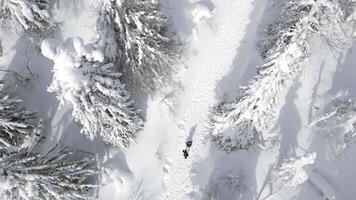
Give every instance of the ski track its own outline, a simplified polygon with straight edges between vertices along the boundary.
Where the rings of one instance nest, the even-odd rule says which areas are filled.
[[[168,200],[177,199],[177,200],[192,199],[188,193],[198,190],[192,182],[192,170],[194,170],[194,164],[200,160],[204,154],[204,139],[206,135],[206,131],[205,127],[208,118],[209,110],[216,102],[216,86],[219,80],[228,73],[230,69],[237,52],[237,49],[245,35],[245,31],[250,21],[250,15],[253,9],[253,0],[246,0],[242,1],[220,1],[217,5],[214,20],[222,26],[216,28],[217,32],[213,33],[209,26],[201,26],[198,30],[200,40],[196,41],[196,50],[199,54],[192,56],[187,62],[188,66],[187,75],[183,83],[185,89],[183,93],[179,98],[179,107],[177,111],[177,117],[184,126],[184,130],[179,134],[176,149],[175,158],[171,166],[170,172],[165,179],[165,190],[160,199]],[[197,124],[197,128],[193,137],[193,144],[190,150],[189,157],[185,160],[182,155],[182,151],[185,147],[185,142],[189,134],[189,129]],[[204,37],[205,34],[216,34],[212,37]]]

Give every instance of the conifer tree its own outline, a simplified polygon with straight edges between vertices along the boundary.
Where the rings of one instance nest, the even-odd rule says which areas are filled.
[[[37,200],[41,199],[52,200],[80,200],[95,199],[93,197],[97,184],[92,182],[98,171],[95,160],[92,156],[83,154],[82,152],[70,150],[67,148],[54,148],[43,156],[38,153],[24,149],[18,152],[10,153],[0,158],[0,198],[8,200]]]
[[[112,63],[103,64],[104,58],[103,54],[92,46],[88,45],[84,46],[83,41],[75,37],[72,41],[68,41],[68,46],[64,47],[56,41],[48,39],[43,41],[41,46],[43,54],[54,61],[54,76],[53,81],[48,90],[56,94],[61,106],[67,104],[72,106],[73,110],[72,114],[75,120],[81,123],[82,127],[81,131],[91,139],[99,136],[107,143],[125,149],[135,139],[136,135],[143,127],[143,121],[135,107],[134,103],[125,89],[125,85],[120,82],[121,74],[116,71]]]
[[[91,155],[82,152],[71,150],[67,148],[54,148],[43,156],[35,151],[42,136],[42,123],[36,113],[28,111],[20,105],[22,101],[17,98],[10,98],[9,95],[2,94],[0,101],[0,199],[17,200],[29,200],[46,199],[61,200],[88,199],[92,197],[97,184],[89,184],[96,180],[90,180],[98,171],[95,160]],[[2,90],[3,85],[2,82],[0,85]]]
[[[168,19],[164,16],[160,10],[159,0],[152,0],[148,1],[144,0],[101,0],[102,4],[99,12],[99,16],[97,22],[97,28],[100,38],[100,42],[104,48],[104,53],[110,61],[116,64],[124,76],[125,82],[137,86],[147,92],[153,92],[170,81],[172,72],[171,64],[178,58],[177,44],[172,35],[168,30]]]
[[[49,34],[56,30],[57,24],[51,19],[48,11],[49,5],[48,0],[2,0],[0,3],[0,27],[3,29],[14,29],[20,31],[24,31],[32,37],[37,37]]]
[[[42,130],[41,132],[42,125],[41,121],[38,117],[36,113],[28,111],[22,106],[19,104],[23,101],[17,98],[10,98],[7,94],[6,96],[2,95],[0,102],[0,155],[6,154],[10,152],[15,152],[20,150],[24,148],[30,148],[34,146],[42,136]]]
[[[346,19],[350,13],[349,9],[354,7],[353,2],[341,0],[292,0],[286,2],[278,21],[270,26],[267,31],[268,37],[262,42],[261,49],[261,54],[264,61],[262,65],[258,66],[258,73],[248,85],[241,87],[237,98],[230,102],[222,103],[213,109],[210,123],[213,142],[220,147],[228,151],[247,149],[254,144],[264,145],[266,141],[272,140],[273,135],[270,131],[275,124],[276,116],[280,109],[280,101],[298,78],[306,65],[310,51],[309,43],[311,38],[319,38],[324,42],[325,46],[337,52],[341,52],[349,47],[351,36],[351,24]]]

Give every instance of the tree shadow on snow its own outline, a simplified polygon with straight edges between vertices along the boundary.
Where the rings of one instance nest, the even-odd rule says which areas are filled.
[[[231,71],[219,81],[216,88],[216,92],[218,99],[228,100],[232,99],[238,95],[239,88],[241,85],[245,85],[249,83],[253,78],[256,75],[257,69],[256,67],[262,63],[262,59],[260,55],[260,51],[258,49],[258,44],[260,43],[261,39],[266,37],[265,32],[264,31],[274,18],[277,15],[271,15],[271,12],[279,14],[278,8],[281,0],[273,0],[264,2],[254,1],[255,7],[253,13],[250,17],[250,22],[246,29],[244,37],[237,49],[237,53],[235,57],[231,66]]]
[[[21,36],[13,48],[16,52],[13,57],[13,59],[8,66],[6,75],[4,76],[5,86],[9,88],[17,96],[22,99],[25,106],[30,108],[39,113],[40,117],[45,120],[54,114],[58,106],[58,102],[53,94],[47,92],[47,88],[51,82],[53,75],[50,71],[50,67],[54,63],[42,56],[38,46],[36,44],[37,41],[32,41],[28,38]],[[14,75],[15,72],[18,75]]]
[[[75,122],[74,121],[71,115],[72,109],[68,106],[64,106],[59,109],[57,100],[54,93],[47,92],[47,87],[51,84],[53,76],[51,70],[54,63],[42,55],[39,48],[39,40],[30,39],[26,37],[20,37],[13,49],[16,51],[11,62],[8,67],[6,75],[4,76],[5,84],[14,94],[23,100],[23,105],[29,109],[38,113],[39,117],[43,120],[44,132],[45,138],[39,146],[41,150],[46,151],[59,143],[74,147],[80,150],[91,152],[96,152],[95,148],[102,148],[103,144],[100,138],[92,141],[86,138],[80,131],[80,125]],[[56,34],[57,39],[61,37]],[[14,77],[14,73],[19,74]]]
[[[281,164],[283,161],[291,156],[296,156],[295,151],[297,149],[298,145],[297,137],[299,132],[301,129],[301,120],[296,106],[294,100],[298,98],[297,91],[301,87],[301,83],[298,83],[288,91],[287,95],[285,99],[286,104],[283,107],[280,112],[278,123],[280,127],[280,131],[281,137],[279,152],[280,152],[277,164]]]
[[[72,13],[76,16],[80,15],[80,13],[82,9],[84,6],[84,0],[54,0],[50,1],[50,6],[53,8],[64,10],[68,12],[74,12]]]
[[[37,40],[32,40],[24,36],[19,38],[13,48],[15,52],[13,59],[7,67],[7,72],[4,77],[5,87],[8,88],[11,93],[23,100],[22,104],[28,109],[32,111],[37,112],[39,116],[43,121],[45,137],[46,138],[50,137],[49,133],[51,132],[52,117],[54,116],[57,110],[58,104],[54,94],[47,92],[47,88],[51,83],[53,75],[50,70],[53,62],[43,56],[40,51],[37,44],[36,46]]]
[[[346,56],[344,62],[343,60],[342,62],[341,57],[338,62],[338,70],[334,73],[332,83],[332,87],[328,92],[331,96],[335,96],[339,93],[342,92],[346,93],[350,96],[356,97],[356,92],[355,65],[356,48],[356,44],[354,41],[352,48],[351,48]]]
[[[192,22],[188,13],[188,11],[191,7],[193,4],[188,0],[178,0],[180,1],[172,0],[163,0],[161,1],[162,5],[162,10],[165,15],[168,16],[171,21],[173,25],[171,28],[173,32],[175,32],[183,41],[187,41],[189,36],[192,35],[192,30],[193,32],[194,25]]]
[[[243,151],[231,153],[227,153],[223,151],[212,148],[211,149],[210,155],[200,162],[195,164],[194,169],[192,169],[192,182],[200,188],[200,192],[193,192],[189,195],[194,199],[199,200],[211,199],[228,200],[232,199],[241,200],[255,200],[257,192],[256,189],[255,168],[258,159],[259,153],[256,152],[251,155],[252,151]]]
[[[198,200],[202,199],[214,198],[224,200],[236,199],[241,200],[255,200],[258,195],[256,177],[256,169],[257,163],[261,154],[261,149],[252,148],[248,151],[242,151],[227,153],[217,149],[212,146],[207,154],[208,156],[201,161],[195,164],[195,166],[192,170],[192,182],[199,187],[201,191],[192,193],[191,197]],[[259,53],[256,47],[262,32],[262,29],[266,28],[266,24],[269,24],[271,20],[271,12],[278,13],[278,6],[274,3],[281,0],[274,0],[274,1],[254,2],[254,9],[250,16],[250,22],[247,28],[243,39],[238,49],[232,65],[231,70],[217,85],[216,92],[218,100],[224,99],[226,97],[229,99],[236,97],[239,85],[243,85],[249,82],[256,73],[256,66],[262,62]],[[247,190],[244,192],[236,192],[235,189],[222,181],[223,177],[229,176],[232,174],[237,174],[242,171],[246,176],[246,184]],[[269,173],[267,168],[265,173]],[[255,16],[257,12],[258,17]]]
[[[193,137],[196,131],[197,125],[196,123],[195,125],[190,128],[188,137],[187,137],[186,141],[193,141]]]
[[[148,94],[144,92],[139,88],[134,86],[126,85],[126,90],[130,93],[131,97],[135,102],[136,108],[140,110],[140,111],[139,115],[144,119],[146,120],[147,118],[148,101],[150,97]]]
[[[312,133],[314,137],[308,150],[311,152],[317,152],[317,157],[316,162],[312,168],[316,169],[312,172],[321,174],[323,178],[336,192],[335,199],[352,199],[356,196],[356,192],[351,186],[356,178],[356,172],[354,169],[356,165],[356,159],[354,155],[356,152],[356,146],[353,142],[341,155],[336,153],[333,147],[337,141],[335,137],[328,137],[328,131],[314,131]],[[332,80],[332,87],[321,97],[327,99],[339,96],[343,97],[347,96],[352,97],[356,97],[356,81],[354,77],[355,69],[356,43],[354,43],[352,47],[346,55],[344,60],[341,56],[338,61],[338,69],[334,72]],[[298,198],[303,199],[322,199],[322,191],[320,187],[309,182],[303,184],[300,192]]]

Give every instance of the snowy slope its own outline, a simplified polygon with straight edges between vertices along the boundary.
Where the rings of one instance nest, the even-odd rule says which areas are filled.
[[[330,140],[324,132],[316,131],[310,123],[318,111],[332,99],[339,96],[356,96],[355,68],[355,44],[346,55],[334,55],[318,41],[313,41],[308,67],[299,80],[290,90],[282,103],[278,123],[275,129],[281,135],[273,149],[255,149],[228,154],[210,145],[207,135],[206,126],[210,108],[223,99],[236,97],[237,87],[251,80],[261,59],[256,48],[257,42],[261,39],[259,34],[266,25],[266,18],[273,18],[280,8],[272,3],[284,0],[162,0],[163,5],[162,10],[172,19],[172,28],[182,40],[184,45],[183,58],[175,67],[179,69],[177,77],[181,87],[175,89],[165,97],[158,96],[147,98],[133,92],[138,100],[146,120],[145,127],[134,144],[125,152],[107,147],[99,140],[90,141],[79,132],[80,128],[71,116],[71,109],[68,105],[58,109],[58,103],[53,94],[47,92],[47,88],[52,80],[52,62],[40,54],[35,41],[9,34],[0,36],[4,40],[5,54],[0,59],[0,66],[13,70],[31,79],[25,87],[11,77],[7,78],[8,84],[14,93],[24,100],[24,105],[31,110],[39,112],[40,117],[44,119],[45,130],[48,136],[42,144],[44,151],[59,142],[83,150],[95,153],[103,167],[98,199],[147,200],[193,200],[207,199],[215,195],[220,200],[240,199],[245,200],[290,200],[294,199],[307,200],[320,200],[333,196],[338,200],[352,200],[356,196],[356,192],[353,188],[356,178],[355,167],[356,161],[352,155],[356,152],[355,146],[351,145],[343,155],[336,155],[332,147],[334,141]],[[76,0],[54,0],[53,11],[56,20],[62,22],[60,32],[53,36],[57,39],[63,41],[70,37],[81,37],[86,43],[95,41],[95,14],[92,10],[91,3],[96,1]],[[271,170],[286,160],[304,155],[306,151],[316,153],[315,163],[303,167],[303,181],[288,188],[275,187],[271,181]],[[242,193],[237,193],[224,181],[227,176],[241,175],[240,172],[244,174],[247,189]],[[182,151],[188,139],[192,139],[193,143],[188,158],[184,159]]]
[[[242,42],[247,27],[250,21],[250,16],[254,8],[253,0],[246,1],[233,1],[227,2],[217,1],[213,19],[215,24],[215,28],[205,25],[200,26],[198,30],[198,38],[193,45],[197,54],[189,59],[186,64],[188,68],[186,75],[183,79],[184,90],[179,99],[179,107],[177,110],[177,117],[183,126],[183,129],[178,138],[175,154],[171,168],[171,173],[168,174],[169,178],[165,184],[166,188],[164,195],[161,199],[191,199],[193,196],[188,195],[196,189],[191,177],[195,167],[194,164],[206,156],[207,152],[205,141],[207,131],[205,127],[210,108],[217,103],[216,92],[216,88],[218,81],[226,75],[230,69],[239,46]],[[193,140],[193,145],[190,151],[190,157],[185,161],[182,155],[182,150],[185,142],[191,136]],[[193,133],[190,133],[190,129],[197,126]]]
[[[169,108],[159,100],[153,100],[148,103],[147,116],[147,124],[137,144],[132,146],[127,154],[127,161],[135,180],[125,179],[129,182],[120,186],[138,190],[135,186],[139,185],[139,193],[146,198],[175,199],[193,199],[195,187],[198,191],[193,180],[195,165],[207,155],[209,146],[206,142],[206,132],[205,127],[210,108],[217,102],[216,89],[218,83],[230,71],[238,50],[239,45],[243,42],[254,6],[254,1],[239,2],[235,1],[225,2],[218,1],[210,2],[207,7],[202,10],[201,8],[196,9],[197,4],[183,1],[168,2],[166,6],[172,8],[168,11],[171,15],[179,34],[189,42],[187,52],[191,52],[182,64],[184,68],[180,73],[183,90],[173,99],[174,109],[174,115],[169,113]],[[193,144],[190,150],[188,160],[183,158],[182,151],[185,147],[185,142],[188,138],[192,138]],[[189,16],[193,12],[204,12],[198,22]],[[212,16],[208,15],[205,9],[209,9]],[[184,32],[184,28],[193,30]],[[109,195],[104,195],[101,199],[105,199]],[[182,18],[186,20],[182,23]]]

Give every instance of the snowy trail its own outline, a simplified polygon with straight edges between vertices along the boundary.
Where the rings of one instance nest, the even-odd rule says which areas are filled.
[[[205,148],[204,140],[206,133],[205,127],[210,108],[216,103],[216,86],[218,81],[229,72],[230,68],[237,53],[237,49],[245,35],[245,31],[250,21],[250,15],[254,7],[253,0],[246,0],[242,1],[221,1],[217,2],[214,19],[216,24],[220,25],[215,32],[207,25],[198,28],[199,38],[194,44],[197,54],[192,56],[187,62],[188,67],[187,74],[183,81],[184,91],[179,98],[179,107],[177,111],[177,117],[184,126],[184,130],[179,134],[175,151],[175,158],[172,158],[173,162],[171,166],[170,172],[165,179],[165,190],[162,199],[170,200],[173,199],[191,199],[189,192],[194,191],[194,185],[191,178],[195,163],[205,156],[204,150]],[[193,136],[193,144],[190,150],[190,155],[186,161],[182,155],[182,150],[185,146],[185,142],[189,134],[189,129],[195,126],[196,124],[197,128]]]

